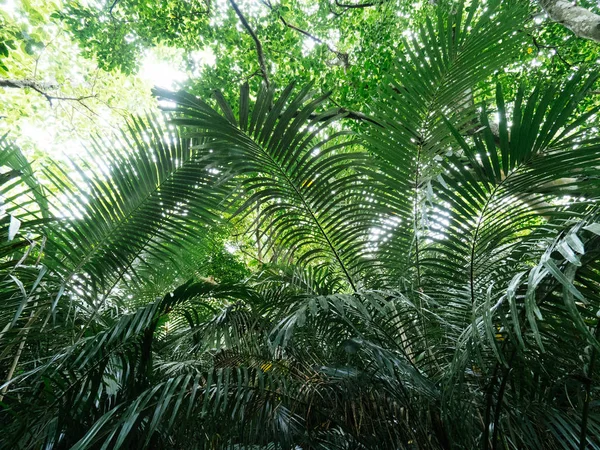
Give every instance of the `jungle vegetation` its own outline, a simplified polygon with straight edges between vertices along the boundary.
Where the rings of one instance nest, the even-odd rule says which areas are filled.
[[[593,2],[468,0],[425,1],[385,0],[119,0],[0,2],[0,199],[0,449],[498,449],[600,449],[600,180],[598,7]],[[149,55],[177,68],[183,76],[151,89],[143,80]]]

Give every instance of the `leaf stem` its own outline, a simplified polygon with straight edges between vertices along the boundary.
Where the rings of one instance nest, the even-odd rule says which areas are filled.
[[[587,446],[587,428],[589,412],[590,398],[593,372],[597,353],[596,348],[592,346],[592,351],[588,370],[586,374],[586,382],[585,380],[586,389],[584,403],[582,413],[582,422],[581,427],[580,442],[579,446],[580,450],[585,450]],[[600,319],[596,325],[595,336],[597,339],[600,332]]]

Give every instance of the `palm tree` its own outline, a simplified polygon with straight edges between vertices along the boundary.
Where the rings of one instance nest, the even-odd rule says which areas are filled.
[[[580,69],[567,79],[517,89],[514,98],[499,84],[491,97],[486,95],[491,78],[519,50],[527,9],[517,2],[490,2],[439,10],[402,43],[403,55],[382,83],[381,94],[362,123],[347,124],[348,112],[328,108],[328,96],[290,86],[280,91],[265,87],[253,95],[242,85],[238,103],[230,106],[219,93],[212,104],[183,92],[156,91],[170,106],[163,117],[134,118],[119,138],[97,140],[90,163],[74,164],[71,174],[56,164],[44,170],[51,186],[42,188],[14,147],[4,140],[2,164],[11,168],[1,179],[5,205],[0,318],[0,373],[4,378],[0,416],[2,448],[397,449],[600,448],[599,374],[597,368],[600,298],[600,146],[590,123],[598,108],[582,110],[581,103],[596,83],[597,75]],[[206,266],[215,255],[213,234],[233,223],[246,227],[257,248],[257,270],[210,278],[223,264]]]

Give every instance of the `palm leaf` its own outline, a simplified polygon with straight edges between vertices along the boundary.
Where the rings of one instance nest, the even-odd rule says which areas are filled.
[[[360,280],[359,273],[365,262],[362,254],[365,238],[373,208],[364,201],[369,187],[364,178],[369,172],[370,161],[367,154],[354,148],[358,142],[346,131],[333,131],[329,126],[340,117],[334,113],[318,110],[324,106],[327,96],[315,97],[308,86],[294,95],[292,86],[288,86],[277,100],[273,101],[273,92],[263,86],[251,111],[247,88],[242,88],[240,123],[233,116],[232,109],[220,101],[225,117],[221,115],[206,103],[188,94],[157,91],[160,97],[177,103],[173,122],[184,128],[187,136],[201,136],[209,140],[201,150],[212,166],[237,181],[241,199],[237,214],[248,213],[255,204],[261,204],[261,217],[256,219],[269,240],[292,250],[296,264],[336,265],[352,289],[356,289]]]

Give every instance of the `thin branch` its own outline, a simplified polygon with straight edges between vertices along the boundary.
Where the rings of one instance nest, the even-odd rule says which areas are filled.
[[[359,121],[369,122],[380,127],[384,127],[373,118],[366,115],[360,112],[352,111],[342,107],[328,112],[328,114],[311,114],[308,118],[319,121],[326,121],[331,119],[331,117],[339,115],[343,115],[342,119],[347,119]]]
[[[262,73],[260,69],[258,69],[243,79],[244,84],[245,83],[252,79],[254,77],[258,75],[261,75]]]
[[[319,38],[313,35],[307,31],[300,28],[286,21],[284,17],[278,12],[279,20],[287,27],[307,37],[317,43],[325,46],[331,52],[335,54],[343,66],[344,67],[348,67],[348,54],[340,51],[334,48],[326,42]],[[273,7],[269,0],[261,2],[266,6],[272,11],[274,11]]]
[[[337,18],[338,18],[344,15],[350,9],[345,9],[341,12],[336,12],[330,3],[329,5],[328,3],[328,8],[331,14],[332,14]]]
[[[340,0],[335,0],[335,5],[338,7],[348,9],[359,9],[371,7],[376,6],[383,4],[387,0],[383,0],[376,2],[367,3],[355,4],[343,4],[338,1]]]
[[[508,363],[508,367],[504,370],[503,378],[500,385],[497,397],[496,406],[494,414],[494,421],[492,439],[492,450],[496,450],[498,442],[498,435],[500,427],[500,415],[502,408],[503,400],[508,380],[513,370],[513,364],[517,350],[513,350],[510,359]]]
[[[119,1],[120,0],[114,0],[110,7],[109,8],[108,12],[110,13],[108,14],[112,16],[113,9],[114,9],[116,5]]]
[[[557,46],[553,46],[543,45],[539,44],[535,36],[529,34],[535,47],[539,50],[544,49],[550,49],[554,50],[555,54],[563,63],[569,70],[572,66],[572,64],[571,64],[565,60],[563,56],[561,54]]]
[[[348,67],[349,64],[348,59],[348,53],[341,52],[338,50],[332,47],[326,42],[304,30],[300,28],[285,21],[285,19],[280,15],[280,20],[285,26],[298,32],[312,40],[320,44],[325,45],[328,50],[336,55],[344,67]]]
[[[383,128],[383,125],[375,120],[374,118],[366,115],[360,112],[356,111],[349,110],[341,105],[332,98],[330,96],[329,101],[339,108],[336,114],[346,114],[343,118],[360,121],[364,121],[369,122]]]
[[[50,83],[44,83],[29,79],[16,80],[4,79],[0,79],[0,87],[17,88],[31,88],[38,92],[48,90],[54,89],[58,88],[58,85]]]
[[[108,13],[110,17],[112,22],[117,22],[123,24],[131,23],[130,22],[129,20],[121,19],[118,18],[113,15],[113,11],[119,1],[120,0],[114,0],[108,10]],[[116,33],[116,27],[115,27],[112,34],[112,37],[114,37]]]
[[[268,73],[266,67],[262,45],[260,41],[255,33],[250,26],[248,22],[242,13],[237,5],[234,0],[229,0],[232,7],[236,13],[242,24],[254,41],[255,42],[258,59],[261,72],[267,88],[270,86],[269,78]]]
[[[96,94],[77,97],[69,97],[52,95],[47,93],[48,90],[57,89],[57,85],[49,83],[44,83],[28,79],[18,80],[0,79],[0,87],[21,89],[30,88],[46,98],[46,99],[51,105],[53,100],[75,101],[80,103],[87,108],[81,101],[87,99],[96,97]]]
[[[96,98],[96,94],[77,97],[51,96],[53,95],[44,94],[44,96],[50,100],[56,100],[73,101],[80,102],[84,100],[92,98]]]

